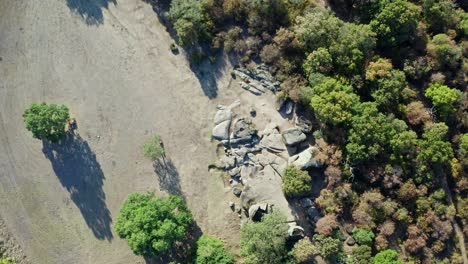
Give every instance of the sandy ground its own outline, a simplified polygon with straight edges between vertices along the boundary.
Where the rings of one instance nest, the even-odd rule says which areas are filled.
[[[183,193],[203,233],[217,236],[234,246],[238,243],[238,218],[228,207],[229,189],[225,189],[221,178],[208,173],[207,166],[216,159],[216,145],[210,138],[213,117],[216,104],[228,104],[235,100],[240,91],[229,91],[229,67],[220,62],[212,69],[206,69],[204,77],[200,81],[191,70],[183,55],[173,55],[168,48],[172,40],[149,5],[140,0],[124,0],[115,2],[103,0],[0,0],[0,215],[32,263],[145,263],[142,258],[134,256],[124,241],[118,238],[113,231],[113,225],[121,204],[129,193],[137,191],[158,190]],[[22,112],[35,100],[69,105],[72,114],[77,120],[79,137],[69,140],[61,147],[45,145],[33,138],[23,125]],[[172,165],[170,183],[161,182],[157,174],[160,170],[141,156],[141,146],[154,132],[162,136]]]

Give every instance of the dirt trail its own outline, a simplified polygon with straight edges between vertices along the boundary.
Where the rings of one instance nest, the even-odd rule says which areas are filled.
[[[231,103],[238,95],[228,89],[229,68],[221,62],[212,69],[205,69],[206,74],[201,81],[192,72],[183,55],[173,55],[169,49],[172,40],[149,5],[140,0],[124,0],[115,2],[103,0],[70,0],[14,1],[0,0],[0,125],[0,215],[32,263],[144,263],[143,259],[133,255],[126,244],[113,233],[113,224],[123,201],[130,192],[165,189],[164,183],[160,186],[156,172],[151,163],[142,157],[140,149],[143,142],[154,133],[161,134],[173,166],[173,181],[170,187],[178,189],[184,194],[203,232],[218,236],[234,245],[238,238],[238,223],[226,204],[228,199],[221,179],[209,174],[206,166],[215,160],[215,144],[209,140],[215,105]],[[24,128],[21,114],[35,100],[66,104],[77,119],[80,137],[59,148],[48,146],[33,138]]]

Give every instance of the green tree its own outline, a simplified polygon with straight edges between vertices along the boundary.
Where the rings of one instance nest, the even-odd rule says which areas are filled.
[[[211,22],[207,18],[205,11],[203,8],[202,1],[196,0],[172,0],[170,8],[169,15],[173,23],[179,39],[180,45],[192,45],[196,43],[201,40],[209,38],[210,34],[209,31]]]
[[[391,158],[392,160],[401,162],[406,160],[411,161],[415,152],[417,144],[417,135],[414,131],[410,130],[408,131],[404,131],[400,133],[395,134],[390,141],[391,153]]]
[[[318,254],[317,249],[311,242],[307,237],[300,240],[296,243],[290,253],[296,263],[307,263],[312,259],[315,254]]]
[[[304,63],[303,68],[307,76],[314,73],[321,73],[326,74],[330,72],[333,68],[333,60],[329,52],[326,48],[321,47],[309,54],[305,62]]]
[[[395,250],[389,249],[382,251],[375,255],[373,262],[373,264],[403,264],[403,262],[402,261],[398,259],[398,254]]]
[[[355,108],[357,114],[352,117],[351,122],[351,127],[348,133],[348,142],[346,145],[346,151],[349,160],[353,162],[363,162],[383,152],[384,146],[389,142],[389,132],[391,128],[386,116],[378,111],[376,103],[366,102],[357,105]]]
[[[460,97],[460,93],[458,90],[449,88],[448,86],[438,83],[432,83],[425,92],[425,96],[429,98],[432,102],[435,107],[442,117],[446,117],[448,115],[452,113],[456,110],[455,104],[456,104]]]
[[[313,236],[313,244],[317,249],[318,254],[327,259],[337,259],[338,255],[341,251],[341,244],[340,240],[329,236],[325,236],[317,234]]]
[[[453,158],[454,154],[450,142],[446,141],[446,136],[448,132],[448,127],[443,123],[436,123],[429,126],[426,126],[423,135],[422,134],[423,139],[419,141],[420,150],[416,159],[424,164],[441,164],[447,162]]]
[[[159,135],[156,135],[144,143],[143,148],[143,153],[145,157],[149,158],[153,161],[157,160],[165,155],[165,150],[161,145],[161,139]]]
[[[429,55],[434,58],[436,62],[434,66],[435,69],[439,69],[444,70],[445,68],[452,69],[456,69],[460,65],[462,57],[462,51],[461,47],[457,46],[455,42],[448,35],[444,34],[436,34],[432,39],[427,48]]]
[[[219,240],[215,238],[203,235],[197,240],[197,251],[196,264],[233,264],[234,260],[233,256],[225,249],[223,243]]]
[[[277,211],[273,211],[273,212],[263,216],[261,222],[250,222],[242,226],[241,230],[240,251],[241,254],[244,258],[244,263],[249,264],[265,263],[274,264],[280,264],[285,262],[288,252],[286,245],[286,240],[288,227],[286,223],[286,217]]]
[[[317,117],[319,119],[323,122],[335,125],[346,122],[352,118],[352,109],[355,104],[359,102],[359,97],[354,93],[352,88],[350,85],[346,85],[333,78],[328,77],[324,79],[318,84],[312,87],[313,93],[310,104],[314,110]]]
[[[33,103],[30,108],[26,109],[23,115],[25,125],[28,130],[32,132],[34,138],[51,141],[54,142],[58,142],[66,133],[65,127],[70,117],[69,114],[69,109],[64,105],[51,104],[41,103]]]
[[[456,6],[453,1],[447,0],[424,0],[422,4],[423,12],[426,21],[428,22],[430,30],[435,33],[445,32],[450,27],[454,25],[456,21],[454,20],[456,19],[454,15]]]
[[[360,245],[358,246],[353,248],[352,251],[351,255],[346,259],[346,264],[366,264],[371,263],[372,255],[372,249],[370,246],[364,245]]]
[[[371,89],[371,95],[374,99],[377,104],[387,106],[398,104],[403,90],[408,86],[404,72],[397,70],[391,70],[388,77],[379,78],[374,81],[370,83]]]
[[[287,197],[298,197],[306,195],[310,192],[312,188],[311,183],[311,178],[306,171],[303,171],[292,165],[287,167],[285,171],[282,179],[283,183],[283,191]]]
[[[119,237],[127,240],[130,247],[135,254],[150,257],[154,257],[161,254],[167,253],[174,245],[176,241],[181,241],[186,235],[187,231],[193,220],[190,212],[183,199],[178,196],[170,196],[166,198],[157,198],[150,194],[132,193],[124,203],[121,209],[115,225],[115,230]]]
[[[343,26],[344,22],[337,18],[329,11],[322,8],[314,8],[305,15],[297,18],[294,30],[299,40],[308,52],[321,47],[328,47],[333,43],[331,42],[338,38],[339,29]]]
[[[460,142],[460,149],[463,155],[464,154],[468,154],[468,133],[464,133],[461,137]]]
[[[376,34],[372,31],[370,26],[366,25],[359,25],[351,23],[346,23],[341,27],[339,28],[338,35],[335,41],[333,41],[329,49],[330,53],[332,56],[335,67],[340,75],[348,77],[352,77],[356,75],[361,75],[364,69],[365,62],[369,60],[373,54],[374,49],[376,45]]]
[[[375,237],[375,235],[371,230],[360,228],[354,228],[352,231],[352,236],[359,245],[364,245],[371,246]]]
[[[378,37],[378,44],[382,47],[395,47],[411,40],[411,38],[415,35],[418,24],[419,14],[419,8],[415,5],[405,0],[396,0],[384,5],[380,13],[379,12],[370,23],[370,25]]]

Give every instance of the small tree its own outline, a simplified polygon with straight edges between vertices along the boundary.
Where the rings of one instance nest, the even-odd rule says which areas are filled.
[[[286,223],[286,217],[277,211],[274,211],[264,216],[260,222],[250,222],[241,227],[241,239],[240,244],[241,250],[241,254],[244,258],[244,263],[249,264],[265,263],[274,264],[279,264],[284,263],[288,252],[286,246],[286,240],[288,227]]]
[[[398,259],[398,254],[395,250],[389,249],[382,251],[375,255],[373,262],[373,264],[403,264],[403,262],[402,261]]]
[[[33,133],[33,137],[38,139],[51,141],[54,142],[58,142],[66,133],[65,127],[67,122],[69,118],[69,109],[64,105],[51,104],[41,103],[33,103],[30,108],[26,109],[23,115],[25,125],[27,129]]]
[[[448,115],[456,110],[455,105],[458,100],[459,100],[459,96],[460,92],[445,85],[438,83],[432,83],[428,88],[425,93],[426,97],[430,98],[433,104],[437,109],[440,113],[444,117]]]
[[[352,236],[359,245],[366,245],[371,246],[375,237],[374,233],[372,231],[365,229],[358,228],[354,228],[352,232],[353,233]]]
[[[290,253],[296,263],[306,263],[312,259],[315,254],[318,254],[317,249],[311,242],[308,238],[303,238],[296,243]]]
[[[160,254],[167,253],[174,245],[176,241],[182,240],[185,236],[189,227],[193,220],[192,216],[183,199],[178,196],[170,196],[166,198],[157,198],[150,194],[132,193],[124,203],[121,209],[115,225],[115,230],[119,237],[126,239],[130,247],[135,254],[150,257],[154,257]]]
[[[311,190],[311,178],[306,171],[303,171],[294,166],[288,166],[284,174],[283,179],[283,191],[286,196],[291,198],[295,197],[299,197],[308,194]]]
[[[329,236],[317,235],[319,234],[313,236],[313,245],[317,248],[317,252],[323,257],[330,260],[337,259],[339,254],[341,250],[341,244],[340,240]]]
[[[203,235],[197,240],[197,253],[196,264],[233,264],[234,262],[233,256],[225,249],[223,243],[219,240],[215,238]]]
[[[159,135],[156,135],[144,143],[143,148],[143,152],[145,157],[149,158],[153,161],[154,161],[160,158],[165,155],[165,150],[161,145],[161,139]]]

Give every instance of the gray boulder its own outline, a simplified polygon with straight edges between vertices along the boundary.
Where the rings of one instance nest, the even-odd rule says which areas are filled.
[[[304,133],[310,133],[312,130],[312,122],[304,118],[305,117],[298,116],[295,121],[295,125]]]
[[[213,138],[217,139],[218,140],[225,140],[229,139],[229,132],[231,121],[232,120],[227,120],[218,124],[213,128],[212,133]]]
[[[286,145],[290,146],[295,145],[305,140],[306,140],[306,135],[298,128],[291,128],[284,131],[283,130],[282,136],[284,141]]]
[[[313,167],[314,168],[319,168],[323,166],[323,162],[320,161],[316,159],[314,159],[315,154],[319,151],[316,147],[310,147],[299,153],[299,154],[290,157],[288,161],[290,165],[293,165],[302,170],[306,170]]]
[[[233,126],[232,127],[232,138],[244,138],[255,135],[256,131],[250,119],[242,118],[234,122]]]
[[[214,124],[217,125],[225,121],[231,121],[232,119],[232,111],[229,109],[221,109],[216,112],[214,119]]]

